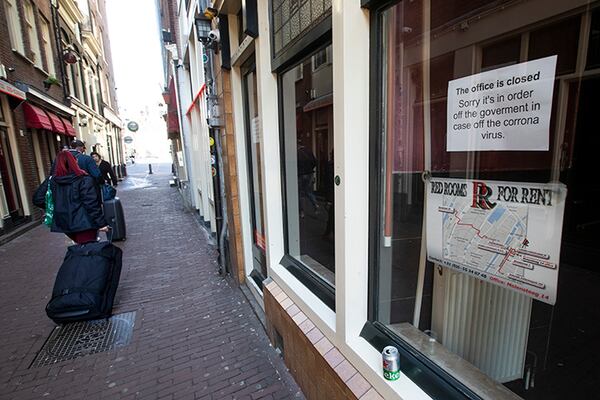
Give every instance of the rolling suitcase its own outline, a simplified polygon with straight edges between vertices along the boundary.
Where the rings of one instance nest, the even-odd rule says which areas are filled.
[[[111,243],[105,241],[69,246],[63,262],[57,274],[51,298],[46,307],[46,312],[49,318],[58,323],[72,322],[110,317],[114,300],[120,277],[122,265],[122,251]]]
[[[112,229],[112,240],[126,240],[126,227],[123,209],[122,205],[119,198],[115,197],[114,199],[105,201],[104,204],[104,214],[106,219],[108,223]]]

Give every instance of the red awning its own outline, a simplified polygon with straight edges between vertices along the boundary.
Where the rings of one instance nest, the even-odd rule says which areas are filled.
[[[46,112],[47,114],[53,127],[52,131],[59,134],[66,134],[66,129],[62,120],[58,116],[51,112],[47,111]]]
[[[53,130],[53,127],[49,117],[43,110],[28,103],[23,103],[23,109],[25,117],[26,125],[29,128],[42,129]]]
[[[168,91],[168,95],[164,98],[168,98],[167,107],[167,130],[168,134],[175,134],[180,132],[180,128],[178,118],[177,105],[175,88],[172,76],[169,83]]]
[[[65,134],[72,137],[76,137],[76,131],[71,122],[64,118],[60,117],[60,118],[64,124],[66,130]]]
[[[324,95],[313,100],[308,102],[303,108],[303,111],[306,112],[312,111],[321,108],[329,106],[333,104],[333,95],[331,92],[330,94]]]

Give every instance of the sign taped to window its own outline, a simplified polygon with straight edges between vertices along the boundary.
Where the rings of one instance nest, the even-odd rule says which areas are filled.
[[[500,68],[450,81],[448,85],[447,118],[447,152],[466,151],[547,151],[549,147],[549,133],[557,55]]]
[[[545,184],[474,180],[461,180],[441,178],[432,178],[427,183],[427,246],[428,260],[438,264],[526,295],[549,304],[555,304],[556,298],[563,218],[567,190],[564,184]]]

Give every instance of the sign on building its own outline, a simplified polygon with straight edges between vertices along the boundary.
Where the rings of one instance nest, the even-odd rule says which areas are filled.
[[[463,180],[432,178],[427,182],[427,245],[428,259],[432,262],[518,292],[553,305],[556,299],[562,228],[566,194],[566,187],[562,184],[544,184],[473,180]]]
[[[447,120],[447,152],[464,151],[547,151],[549,147],[549,130],[557,55],[496,69],[450,81],[448,85]]]

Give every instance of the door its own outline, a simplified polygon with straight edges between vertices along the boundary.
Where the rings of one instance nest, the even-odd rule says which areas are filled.
[[[6,202],[6,215],[1,216],[6,220],[5,224],[9,226],[20,222],[23,218],[23,211],[14,161],[12,155],[9,137],[6,128],[0,126],[0,170],[2,193]]]
[[[258,112],[257,82],[255,62],[252,58],[243,68],[243,86],[247,151],[250,204],[252,231],[253,270],[250,275],[255,280],[259,287],[262,287],[262,282],[267,276],[265,249],[266,245],[264,227],[264,216],[262,182],[262,163],[261,156],[262,136],[260,130],[260,124]]]

